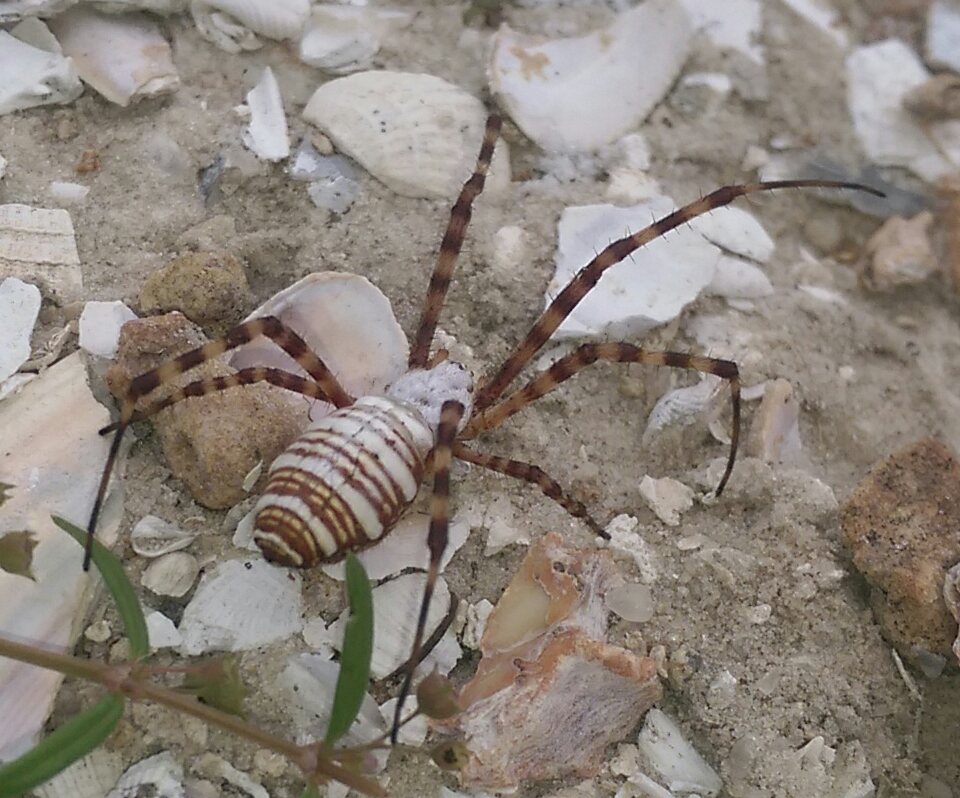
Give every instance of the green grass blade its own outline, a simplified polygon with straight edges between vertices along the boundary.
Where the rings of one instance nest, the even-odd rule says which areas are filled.
[[[346,562],[346,585],[350,614],[345,626],[342,654],[332,710],[325,741],[331,745],[350,728],[359,711],[368,686],[373,642],[373,604],[370,584],[362,565],[353,554],[348,554]]]
[[[105,697],[95,705],[75,716],[53,732],[32,749],[17,759],[0,766],[0,798],[16,798],[44,783],[100,745],[114,729],[123,714],[124,701],[120,696],[112,694]]]
[[[125,632],[130,644],[131,656],[136,659],[147,656],[150,652],[148,634],[145,619],[134,589],[128,579],[119,560],[103,545],[94,539],[93,546],[93,560],[114,600],[125,627]],[[85,545],[87,532],[62,518],[53,515],[54,523],[73,537],[81,546]]]

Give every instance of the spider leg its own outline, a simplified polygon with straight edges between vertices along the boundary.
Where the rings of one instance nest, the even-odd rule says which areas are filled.
[[[188,398],[197,397],[239,386],[243,386],[263,382],[312,398],[330,402],[329,398],[316,382],[280,369],[261,367],[252,367],[240,370],[232,374],[204,378],[190,383],[183,387],[174,389],[168,396],[151,404],[142,410],[135,411],[131,419],[131,423],[148,418],[163,410]],[[106,434],[119,428],[122,423],[116,422],[101,429],[99,434]]]
[[[715,493],[720,496],[732,472],[739,442],[741,423],[740,379],[737,364],[731,361],[679,352],[652,352],[624,342],[610,342],[595,344],[584,344],[570,354],[558,360],[546,370],[540,373],[524,386],[496,404],[473,416],[462,434],[460,439],[470,439],[482,432],[497,428],[510,417],[549,392],[587,366],[600,360],[623,363],[634,363],[681,368],[714,375],[729,381],[733,414],[731,445],[726,468]]]
[[[425,367],[428,360],[430,347],[457,259],[460,253],[472,212],[472,202],[482,192],[501,126],[501,118],[494,114],[488,117],[481,147],[473,174],[464,185],[451,211],[447,229],[441,243],[437,262],[429,284],[424,308],[409,359],[410,369]]]
[[[269,338],[295,360],[313,379],[327,400],[339,407],[350,405],[354,400],[343,388],[329,369],[300,336],[275,317],[267,316],[247,321],[230,330],[225,336],[188,351],[133,379],[120,402],[120,419],[112,428],[115,434],[101,478],[87,528],[87,541],[82,569],[89,570],[93,541],[96,525],[119,449],[122,436],[134,417],[138,400],[170,381],[209,360],[243,345],[260,336]],[[213,390],[220,390],[215,381],[201,380],[191,384],[211,384]],[[209,391],[201,391],[198,396]]]
[[[428,536],[428,545],[430,557],[426,583],[419,613],[412,651],[406,667],[406,674],[398,697],[391,734],[391,742],[395,744],[400,725],[402,709],[411,687],[414,672],[421,657],[421,651],[428,611],[440,569],[440,563],[448,542],[450,472],[453,446],[459,423],[465,410],[461,403],[447,400],[442,406],[433,458],[434,474],[434,486]]]
[[[605,538],[609,537],[602,526],[589,513],[584,504],[568,495],[560,485],[538,466],[519,461],[475,451],[458,442],[453,445],[453,455],[458,459],[539,486],[544,495],[556,502],[573,517],[582,519],[595,534]]]
[[[731,203],[734,199],[749,194],[786,188],[837,188],[863,191],[880,196],[884,194],[867,186],[855,183],[823,180],[786,180],[726,186],[682,207],[645,228],[610,244],[576,274],[552,301],[521,342],[494,375],[483,380],[475,397],[475,412],[483,411],[497,400],[553,333],[597,283],[604,272],[624,259],[638,248],[703,214]]]

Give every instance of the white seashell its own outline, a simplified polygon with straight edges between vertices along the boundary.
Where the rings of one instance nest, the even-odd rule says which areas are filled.
[[[262,560],[243,561],[233,560],[221,564],[212,572],[204,576],[192,599],[185,609],[179,629],[183,637],[182,654],[191,655],[217,650],[236,651],[251,649],[284,639],[298,633],[302,625],[301,577],[297,573],[273,566]]]
[[[799,420],[800,406],[795,396],[792,384],[783,378],[767,382],[763,398],[752,423],[745,447],[747,454],[771,464],[795,461],[801,452],[801,443],[799,431]]]
[[[0,627],[7,636],[34,640],[61,651],[71,647],[89,605],[91,576],[80,570],[81,548],[51,521],[51,514],[60,514],[81,526],[89,517],[110,441],[96,432],[111,420],[108,411],[93,398],[87,383],[86,371],[79,354],[73,354],[51,367],[0,406],[0,481],[14,486],[2,508],[4,529],[27,529],[39,539],[32,558],[35,582],[0,572]],[[42,728],[63,676],[0,657],[0,761],[29,749]],[[98,538],[109,548],[117,538],[119,504],[110,498],[98,529]]]
[[[0,179],[2,179],[6,172],[7,164],[7,160],[0,154]]]
[[[360,163],[364,168],[394,191],[405,196],[452,199],[472,172],[483,134],[487,113],[481,101],[458,87],[432,75],[384,71],[367,71],[324,83],[312,96],[303,113],[304,118],[321,129],[339,150]],[[487,193],[503,190],[510,181],[509,162],[502,139],[497,145],[487,182]]]
[[[275,295],[254,311],[247,319],[267,315],[276,316],[300,335],[330,368],[346,391],[355,396],[382,394],[388,385],[406,371],[409,348],[406,338],[395,318],[389,301],[381,291],[363,277],[345,273],[319,272],[307,276]],[[231,357],[230,366],[239,369],[251,366],[270,366],[301,374],[305,374],[294,361],[269,342],[251,342],[240,349]]]
[[[169,751],[164,751],[140,761],[127,769],[120,778],[115,787],[107,794],[106,798],[134,798],[147,792],[144,788],[151,788],[148,793],[156,798],[186,798],[187,794],[183,784],[184,768]]]
[[[50,25],[66,55],[71,57],[81,79],[109,101],[124,107],[135,101],[172,92],[179,86],[179,77],[173,63],[171,49],[156,23],[151,18],[141,14],[110,15],[99,12],[84,4],[75,7],[51,20]]]
[[[62,304],[80,298],[82,291],[82,277],[72,222],[68,212],[61,209],[49,210],[16,204],[0,205],[0,277],[16,276],[37,284],[45,295],[51,295]]]
[[[199,574],[200,566],[195,556],[185,552],[174,552],[162,556],[154,560],[144,571],[141,577],[141,584],[153,593],[160,596],[166,596],[178,598],[183,596],[190,590]]]
[[[115,358],[117,353],[121,328],[126,322],[137,318],[136,314],[121,301],[90,301],[85,304],[79,320],[79,346],[85,351],[96,356],[110,359]]]
[[[299,58],[305,63],[335,74],[343,74],[369,68],[373,62],[373,58],[379,50],[383,39],[388,33],[409,25],[414,15],[407,11],[358,6],[341,6],[327,5],[314,7],[310,18],[299,44]]]
[[[745,55],[758,64],[763,64],[765,60],[764,48],[761,44],[761,0],[727,0],[722,3],[711,3],[700,0],[678,0],[689,15],[696,30],[702,31],[717,48],[737,51]]]
[[[409,513],[401,519],[377,545],[357,553],[357,557],[363,565],[370,579],[379,580],[396,575],[410,567],[427,571],[430,557],[427,542],[429,515],[422,513]],[[448,543],[440,564],[440,573],[444,571],[452,558],[467,540],[470,532],[470,524],[455,516],[450,522]],[[341,562],[322,566],[322,570],[329,576],[338,580],[345,580],[345,564]]]
[[[182,530],[177,526],[152,515],[146,515],[134,525],[131,534],[131,545],[134,551],[141,556],[153,558],[186,548],[195,539],[196,535]]]
[[[847,99],[856,134],[865,153],[876,164],[882,166],[905,166],[924,180],[931,181],[960,167],[960,156],[949,157],[952,146],[937,133],[948,134],[955,129],[949,120],[921,126],[903,106],[904,97],[913,89],[927,81],[930,75],[912,48],[900,39],[889,39],[856,48],[846,59]]]
[[[0,383],[17,372],[22,365],[30,358],[32,333],[39,313],[41,302],[40,292],[35,286],[15,278],[11,277],[0,282]]]
[[[310,0],[272,0],[268,3],[261,0],[191,0],[190,9],[199,33],[222,49],[233,53],[258,48],[260,44],[256,33],[271,39],[282,40],[298,38],[310,15]]]
[[[44,105],[70,103],[82,94],[83,88],[72,62],[58,51],[51,52],[24,42],[5,31],[0,31],[0,75],[4,75],[0,87],[0,114]]]
[[[103,798],[116,783],[121,773],[122,767],[120,754],[101,747],[94,749],[91,753],[79,760],[44,784],[33,791],[37,798]]]
[[[939,67],[960,72],[960,8],[947,0],[936,0],[929,8],[926,28],[925,49],[926,61],[933,67]]]
[[[261,159],[271,161],[286,159],[290,153],[287,125],[278,84],[270,67],[265,67],[257,84],[246,96],[246,103],[250,110],[250,123],[243,135],[243,143]]]
[[[514,121],[528,137],[545,149],[562,151],[591,150],[612,142],[640,124],[672,86],[687,57],[692,31],[689,19],[676,0],[651,0],[619,15],[608,27],[585,36],[548,41],[516,32],[504,24],[495,36],[488,71],[491,88]]]
[[[26,18],[30,18],[38,16],[49,17],[61,12],[77,2],[79,0],[1,0],[0,5],[0,23],[14,22]]]
[[[470,649],[479,649],[482,636],[488,619],[493,609],[493,604],[486,599],[482,599],[475,604],[468,605],[465,625],[462,638],[463,645]]]
[[[679,423],[685,423],[707,411],[713,401],[723,389],[725,382],[715,375],[705,374],[700,376],[700,381],[692,385],[674,389],[666,393],[658,399],[649,415],[643,438],[645,444],[664,428]]]
[[[726,206],[691,220],[690,226],[722,250],[759,263],[767,263],[772,256],[775,248],[775,243],[757,219],[747,211],[734,206]]]
[[[688,303],[692,302],[714,277],[721,251],[694,230],[685,227],[652,242],[604,273],[603,278],[556,331],[555,337],[603,336],[618,340],[638,337],[676,317]],[[605,246],[640,228],[652,218],[659,218],[677,208],[668,197],[658,196],[648,202],[627,208],[605,205],[567,207],[558,223],[558,244],[555,272],[546,290],[547,304]]]
[[[404,575],[378,586],[373,590],[374,606],[374,647],[371,663],[371,674],[374,679],[381,679],[391,674],[403,665],[409,656],[427,574],[414,573]],[[429,637],[446,615],[450,607],[451,597],[445,580],[441,577],[437,581],[434,596],[430,607],[425,630],[425,639]],[[331,625],[330,630],[337,640],[336,647],[340,648],[347,611]]]
[[[655,479],[646,474],[641,481],[639,487],[640,493],[650,508],[662,522],[670,526],[677,526],[680,522],[680,514],[693,506],[694,491],[686,485],[674,479],[667,477]]]
[[[277,680],[283,701],[290,711],[290,716],[299,736],[311,739],[323,739],[329,718],[339,671],[339,664],[312,654],[300,654],[289,657],[287,666]],[[344,736],[344,744],[363,744],[375,739],[389,728],[383,719],[375,701],[367,693],[363,700],[357,720]]]
[[[772,295],[774,291],[772,283],[763,271],[753,264],[743,259],[722,255],[718,261],[714,277],[704,290],[704,294],[733,299],[757,299]]]
[[[673,792],[695,792],[709,797],[718,794],[723,786],[723,782],[715,771],[682,735],[681,731],[674,721],[658,709],[652,709],[647,715],[638,739],[638,748]]]
[[[182,637],[172,620],[160,612],[154,611],[147,614],[145,619],[147,627],[150,645],[152,650],[171,647],[176,648],[182,644]]]

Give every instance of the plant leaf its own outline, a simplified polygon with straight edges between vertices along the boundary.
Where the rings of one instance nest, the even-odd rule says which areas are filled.
[[[229,655],[222,658],[206,663],[188,671],[180,689],[195,695],[204,703],[231,714],[243,717],[243,703],[250,691],[243,683],[239,671],[239,657]]]
[[[132,658],[141,658],[150,654],[149,639],[144,615],[135,591],[128,579],[119,560],[105,547],[94,539],[92,558],[115,602],[125,628],[125,632],[130,644]],[[73,537],[81,546],[85,545],[88,532],[57,516],[53,516],[54,523]]]
[[[0,766],[0,798],[16,798],[44,783],[73,763],[82,758],[103,742],[116,726],[123,713],[124,701],[119,695],[109,694],[91,707],[70,719],[22,756],[10,762]]]
[[[368,686],[373,643],[373,608],[371,587],[363,566],[351,552],[346,558],[346,585],[350,614],[345,626],[340,668],[325,742],[332,744],[350,728],[359,711]]]
[[[0,570],[36,581],[31,569],[33,552],[38,542],[36,536],[28,531],[16,531],[7,533],[0,538]]]

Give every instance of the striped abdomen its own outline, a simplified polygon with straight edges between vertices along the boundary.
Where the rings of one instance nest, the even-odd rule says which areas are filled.
[[[361,549],[373,543],[389,531],[417,495],[427,457],[434,444],[434,434],[418,411],[404,402],[380,396],[359,398],[353,405],[334,411],[309,427],[271,466],[265,491],[255,509],[254,539],[268,560],[289,566],[306,567],[341,558],[347,551]]]

